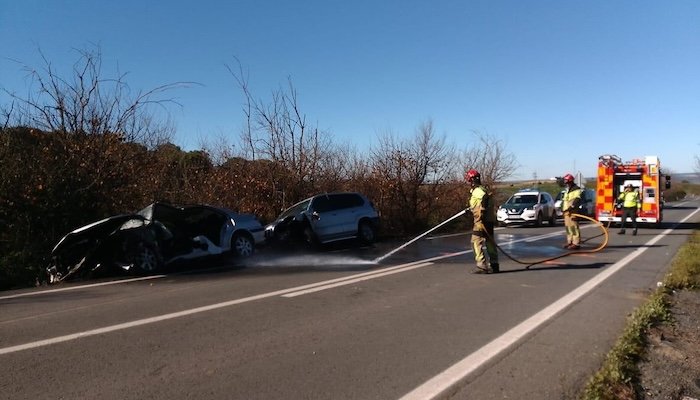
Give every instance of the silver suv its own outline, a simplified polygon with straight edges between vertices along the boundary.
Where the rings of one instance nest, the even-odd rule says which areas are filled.
[[[498,208],[497,215],[497,220],[500,225],[521,224],[533,224],[540,227],[543,221],[548,221],[549,225],[553,226],[556,222],[556,215],[553,198],[548,192],[540,191],[536,189],[523,189],[514,194],[502,205]]]
[[[376,239],[376,235],[379,224],[379,216],[373,204],[363,194],[348,192],[342,193],[328,193],[320,194],[304,200],[288,208],[273,222],[265,227],[265,237],[272,242],[287,242],[299,240],[309,244],[316,243],[324,243],[355,238],[366,244],[373,243]]]

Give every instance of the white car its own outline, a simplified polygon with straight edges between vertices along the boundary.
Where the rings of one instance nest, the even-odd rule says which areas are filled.
[[[539,227],[543,221],[548,221],[549,225],[554,225],[556,222],[556,215],[553,198],[549,193],[535,189],[523,189],[514,194],[502,205],[498,208],[497,215],[497,221],[501,226],[520,224],[532,224]]]

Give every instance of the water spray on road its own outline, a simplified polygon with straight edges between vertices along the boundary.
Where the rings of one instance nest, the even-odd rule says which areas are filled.
[[[382,256],[377,258],[373,260],[374,263],[378,263],[404,248],[442,226],[456,218],[465,214],[467,210],[461,210],[461,211],[439,224],[409,241]]]
[[[356,266],[368,266],[377,264],[374,261],[361,259],[356,257],[344,256],[322,255],[289,255],[285,256],[268,258],[260,258],[249,261],[248,265],[252,267],[297,267],[301,266],[308,267],[326,267],[331,268],[335,267]]]
[[[601,229],[602,233],[585,240],[587,241],[603,235],[604,241],[596,247],[591,249],[584,249],[569,251],[562,254],[547,258],[530,261],[519,260],[508,253],[496,243],[494,238],[491,238],[494,242],[498,250],[508,258],[519,264],[527,265],[525,269],[529,269],[531,266],[554,260],[575,254],[584,253],[595,253],[600,251],[606,247],[608,242],[608,232],[606,227],[598,221],[590,217],[579,214],[572,214],[577,218],[588,220],[596,224]],[[467,210],[463,210],[427,231],[384,255],[373,260],[374,263],[378,263],[400,250],[404,248],[445,224],[458,217],[466,213]]]

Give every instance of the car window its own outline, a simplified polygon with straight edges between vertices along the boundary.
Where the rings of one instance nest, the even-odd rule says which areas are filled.
[[[311,199],[307,199],[290,207],[286,210],[280,215],[279,219],[283,219],[291,215],[295,216],[304,211],[308,208],[309,204],[311,201]]]
[[[344,193],[342,194],[332,194],[322,195],[315,198],[312,204],[312,209],[317,212],[326,212],[355,207],[363,205],[364,201],[359,195],[351,193]]]
[[[563,190],[559,192],[556,197],[556,200],[561,200],[563,198],[565,191],[564,192]]]
[[[340,194],[336,196],[334,201],[336,210],[337,209],[349,208],[362,206],[364,202],[360,196],[356,194]]]
[[[535,194],[527,194],[523,195],[515,195],[510,198],[507,202],[506,204],[536,204],[538,196]]]
[[[588,189],[587,191],[586,189],[586,197],[587,201],[593,202],[595,200],[596,196],[596,191],[592,189]]]
[[[142,213],[145,211],[150,209],[150,216],[146,216],[153,220],[157,220],[163,222],[165,221],[173,224],[180,219],[181,209],[165,204],[159,203],[155,203],[140,212]]]
[[[330,195],[321,195],[314,198],[311,205],[311,209],[315,212],[326,212],[330,211],[334,209],[334,205]]]
[[[544,203],[548,203],[552,201],[553,201],[551,196],[550,194],[545,192],[544,194],[543,192],[543,196],[545,200]]]

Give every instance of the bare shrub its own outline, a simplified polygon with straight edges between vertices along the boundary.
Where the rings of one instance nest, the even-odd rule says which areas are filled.
[[[436,201],[439,197],[444,183],[453,177],[454,161],[453,149],[445,143],[445,137],[436,137],[431,120],[420,125],[410,140],[399,140],[390,131],[379,137],[379,145],[371,151],[370,160],[373,175],[380,186],[377,202],[386,217],[390,229],[398,229],[402,232],[410,232],[425,227],[430,214],[436,212]]]

